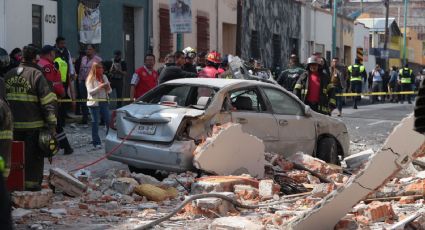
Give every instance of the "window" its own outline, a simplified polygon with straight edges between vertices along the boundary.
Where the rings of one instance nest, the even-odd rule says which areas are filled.
[[[238,111],[249,111],[262,112],[267,110],[265,105],[260,95],[256,89],[242,89],[244,90],[240,90],[232,92],[231,95],[230,100],[233,107],[235,109]]]
[[[42,14],[43,8],[43,6],[37,5],[32,5],[32,44],[33,44],[39,47],[42,47],[42,18],[43,12]]]
[[[251,33],[251,44],[250,42],[251,56],[254,58],[260,58],[259,43],[259,39],[258,32],[254,30],[252,30]]]
[[[168,53],[169,54],[173,52],[173,35],[171,34],[170,25],[170,19],[169,10],[165,8],[160,8],[159,11],[160,32],[159,53],[159,59],[162,63]]]
[[[273,45],[273,68],[275,68],[277,66],[281,66],[281,39],[280,35],[274,34],[273,37],[272,41]]]
[[[210,37],[209,24],[209,20],[208,16],[204,15],[199,15],[203,13],[202,12],[198,12],[197,21],[197,51],[200,52],[206,52],[210,51]]]
[[[303,115],[304,113],[301,104],[291,97],[283,92],[280,91],[276,89],[270,88],[264,88],[264,91],[272,107],[273,112],[277,114],[286,115]]]

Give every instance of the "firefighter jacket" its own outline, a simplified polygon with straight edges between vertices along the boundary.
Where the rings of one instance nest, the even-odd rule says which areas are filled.
[[[61,80],[61,74],[50,60],[43,58],[42,57],[38,63],[38,64],[42,71],[46,79],[48,80],[52,87],[54,92],[58,98],[61,98],[65,96],[65,90]]]
[[[0,173],[3,173],[3,176],[8,177],[10,167],[11,151],[13,136],[13,132],[12,115],[9,107],[7,103],[4,99],[4,82],[0,77],[0,136]]]
[[[329,78],[323,73],[319,71],[320,79],[320,95],[318,107],[319,112],[326,115],[331,115],[332,110],[336,108],[336,100],[334,87]],[[300,77],[295,85],[294,90],[294,94],[301,100],[305,103],[308,95],[309,81],[309,77],[310,73],[309,71],[303,73]]]
[[[6,98],[10,106],[14,120],[14,131],[23,131],[46,128],[52,129],[56,126],[57,120],[55,113],[57,106],[57,97],[56,97],[39,67],[35,64],[31,63],[21,63],[19,67],[13,69],[8,72],[5,77]]]
[[[414,83],[415,75],[414,77],[413,70],[409,68],[403,68],[399,70],[399,80],[401,84],[410,84]]]

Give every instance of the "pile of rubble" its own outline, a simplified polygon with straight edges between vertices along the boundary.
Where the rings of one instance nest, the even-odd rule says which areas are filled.
[[[394,145],[393,139],[405,134],[411,138],[413,134],[402,131],[411,125],[405,121],[389,139],[381,152],[375,153],[369,150],[351,156],[343,161],[342,166],[331,165],[311,156],[299,153],[287,158],[277,154],[264,153],[264,144],[258,139],[242,132],[239,125],[227,125],[215,128],[212,136],[195,150],[194,166],[209,174],[198,175],[192,172],[170,175],[162,181],[148,175],[132,173],[122,170],[111,170],[101,178],[91,178],[87,172],[79,172],[72,176],[60,169],[51,169],[43,190],[39,192],[13,192],[12,199],[14,204],[13,217],[17,226],[28,226],[34,229],[41,229],[59,225],[75,227],[85,223],[101,228],[134,229],[137,225],[141,230],[157,225],[168,228],[217,229],[280,229],[284,228],[303,229],[362,229],[366,228],[417,229],[425,228],[425,215],[422,216],[425,192],[425,171],[413,169],[395,175],[416,156],[425,152],[425,144],[414,156],[413,152],[425,141],[422,135],[415,136],[413,141],[401,146]],[[230,142],[236,135],[242,143],[251,143],[238,146]]]

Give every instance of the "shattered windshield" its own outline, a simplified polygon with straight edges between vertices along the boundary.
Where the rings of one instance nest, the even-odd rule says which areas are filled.
[[[192,85],[168,84],[164,84],[166,85],[161,85],[139,98],[138,103],[159,104],[163,104],[164,100],[167,100],[167,105],[174,103],[173,105],[183,107],[189,107],[200,108],[196,106],[204,106],[201,108],[205,109],[209,106],[204,102],[212,100],[216,93],[220,89],[206,86]],[[209,100],[202,100],[204,99],[211,99]]]

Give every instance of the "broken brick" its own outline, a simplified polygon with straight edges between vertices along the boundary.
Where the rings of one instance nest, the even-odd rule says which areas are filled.
[[[274,197],[272,196],[280,191],[280,187],[279,186],[275,184],[273,180],[261,180],[259,183],[259,194],[261,199],[270,199]]]
[[[245,217],[236,216],[232,217],[224,217],[215,219],[211,224],[208,229],[213,230],[222,230],[226,229],[233,230],[243,230],[247,229],[252,230],[261,230],[266,229],[262,225],[255,223],[247,218]]]
[[[319,184],[315,185],[314,189],[312,191],[312,196],[315,197],[323,198],[330,193],[337,187],[333,184],[327,183],[329,184]]]
[[[293,170],[294,166],[294,164],[293,163],[282,158],[279,158],[275,161],[278,166],[280,166],[280,168],[284,171],[288,171]]]
[[[401,197],[398,203],[401,204],[411,204],[415,203],[415,198],[411,196],[405,196]]]
[[[300,170],[294,170],[287,172],[287,176],[294,180],[295,182],[300,184],[305,183],[309,183],[308,175],[311,175],[308,172]]]
[[[235,185],[234,188],[234,192],[238,198],[240,198],[246,200],[253,200],[258,198],[259,197],[259,193],[258,189],[253,187],[249,185]]]
[[[48,206],[52,200],[53,194],[52,190],[48,189],[43,189],[43,190],[35,192],[25,191],[16,191],[11,194],[11,199],[14,205],[19,208],[31,209],[42,208]]]
[[[234,192],[234,185],[250,185],[254,187],[258,188],[258,184],[259,182],[255,179],[250,177],[244,176],[212,176],[208,177],[199,178],[196,182],[192,184],[191,190],[192,194],[197,194],[213,192]]]
[[[386,219],[391,219],[395,217],[396,216],[394,212],[390,203],[386,202],[384,202],[374,201],[368,205],[368,207],[365,211],[365,216],[369,218],[371,222],[380,222],[388,220]]]
[[[86,185],[63,170],[59,168],[50,169],[49,183],[56,188],[60,189],[62,191],[68,195],[71,196],[75,197],[80,196],[86,191],[87,187]]]
[[[190,210],[191,214],[198,215],[204,215],[210,217],[216,217],[217,214],[221,216],[227,216],[229,212],[233,212],[236,211],[233,205],[229,202],[225,200],[223,200],[219,198],[211,197],[212,198],[207,198],[199,199],[195,201],[193,201],[191,205],[194,206],[185,210]],[[235,198],[235,193],[225,192],[223,193],[218,193],[218,194],[224,195],[231,198]]]
[[[340,220],[335,227],[334,230],[355,230],[359,229],[359,227],[357,223],[354,219],[347,218],[343,218],[345,219]]]
[[[89,209],[89,205],[84,203],[79,203],[78,205],[79,209],[89,210],[87,209]]]
[[[408,195],[425,195],[425,179],[421,179],[423,180],[418,180],[417,182],[410,184],[405,188],[405,194]]]
[[[332,167],[330,166],[325,162],[317,158],[312,157],[312,156],[301,153],[296,153],[288,158],[290,161],[303,166],[313,171],[323,175],[330,175],[336,173],[342,173],[342,169],[339,167]]]

